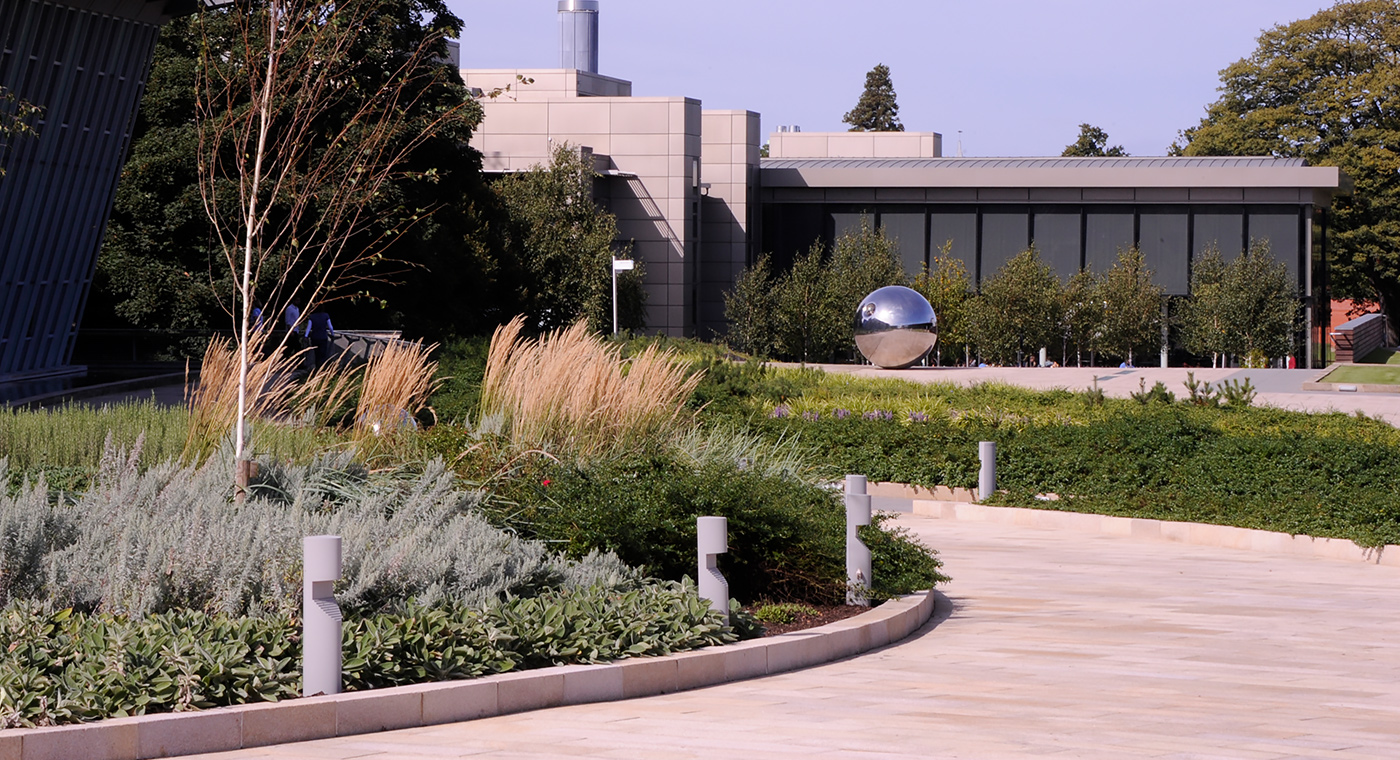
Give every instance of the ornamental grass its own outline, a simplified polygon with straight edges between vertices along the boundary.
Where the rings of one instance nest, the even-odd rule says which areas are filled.
[[[557,454],[566,452],[585,459],[633,449],[647,441],[666,440],[685,429],[691,419],[682,412],[701,375],[690,375],[670,350],[659,350],[653,345],[627,360],[622,358],[618,348],[608,346],[582,323],[532,339],[522,337],[523,318],[518,317],[495,331],[487,359],[481,394],[481,416],[500,416],[515,444],[538,445]]]
[[[228,338],[216,337],[210,341],[203,358],[197,386],[191,386],[187,377],[186,388],[186,401],[189,412],[189,427],[183,454],[185,460],[193,462],[201,461],[211,454],[236,426],[239,408],[239,372],[240,360],[238,347]],[[296,390],[293,380],[293,370],[299,359],[298,355],[275,351],[267,355],[250,354],[247,375],[246,419],[253,420],[270,417],[285,412]],[[260,330],[249,339],[252,346],[262,345],[265,334]]]
[[[428,357],[437,345],[424,346],[421,342],[391,341],[371,355],[365,368],[362,386],[355,414],[354,430],[356,439],[390,434],[403,429],[416,427],[415,415],[427,408],[427,401],[441,381],[434,379],[438,365]]]

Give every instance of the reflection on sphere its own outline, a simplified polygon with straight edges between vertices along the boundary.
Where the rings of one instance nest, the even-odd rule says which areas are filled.
[[[877,366],[884,368],[907,368],[921,361],[933,348],[937,339],[937,318],[929,302],[918,292],[904,286],[888,286],[877,289],[862,300],[856,311],[854,329],[857,347],[865,358]]]

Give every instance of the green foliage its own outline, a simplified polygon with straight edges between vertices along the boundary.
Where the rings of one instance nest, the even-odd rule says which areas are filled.
[[[900,132],[904,131],[903,125],[899,122],[897,98],[892,82],[889,67],[883,64],[877,64],[866,76],[864,88],[856,106],[843,116],[843,121],[851,126],[850,131]]]
[[[944,352],[955,362],[960,357],[966,359],[964,352],[971,341],[971,335],[969,331],[970,307],[974,293],[966,270],[961,260],[951,256],[951,240],[945,243],[940,250],[940,255],[934,256],[932,269],[926,264],[910,286],[929,301],[937,317],[938,336],[937,355],[941,364]]]
[[[820,614],[816,609],[801,603],[770,603],[758,607],[753,614],[756,619],[765,623],[784,625],[795,622],[800,618],[814,617]]]
[[[11,142],[15,137],[37,137],[38,133],[31,122],[36,120],[42,116],[43,108],[20,98],[5,87],[0,86],[0,178],[5,177],[4,158],[8,155]]]
[[[676,579],[695,574],[696,517],[707,515],[727,517],[730,551],[719,560],[733,596],[741,600],[767,599],[838,604],[844,597],[844,513],[831,491],[792,478],[767,474],[760,463],[743,467],[732,461],[677,462],[663,455],[633,457],[582,469],[558,465],[541,468],[533,481],[521,477],[500,494],[500,500],[489,506],[503,522],[522,534],[564,546],[573,557],[599,549],[615,553],[623,560],[661,578]],[[917,589],[893,585],[890,593],[907,593]]]
[[[726,295],[726,315],[738,331],[730,334],[736,346],[761,356],[773,355],[783,359],[799,361],[827,361],[841,353],[853,350],[853,323],[855,310],[862,298],[880,287],[905,283],[905,275],[895,243],[863,216],[858,229],[841,235],[829,253],[819,242],[797,256],[790,271],[775,277],[769,273],[770,262],[766,255],[739,277],[735,289]]]
[[[1104,319],[1104,302],[1100,295],[1100,279],[1087,269],[1078,272],[1069,279],[1061,293],[1062,312],[1061,323],[1065,347],[1063,363],[1066,367],[1071,363],[1067,347],[1073,346],[1076,366],[1083,366],[1085,352],[1097,350],[1097,341]]]
[[[510,217],[506,245],[521,269],[521,309],[532,329],[543,331],[571,326],[578,319],[587,319],[594,332],[612,331],[612,261],[617,230],[615,217],[599,208],[592,199],[595,174],[590,160],[577,149],[563,143],[555,148],[549,166],[506,175],[493,186]],[[618,274],[619,322],[622,329],[639,329],[644,323],[642,272],[639,268]]]
[[[299,567],[302,535],[342,535],[344,576],[337,597],[346,609],[372,611],[397,608],[414,599],[423,604],[462,603],[475,605],[510,594],[529,595],[553,588],[601,584],[618,589],[636,585],[638,575],[609,555],[583,552],[577,562],[562,560],[539,542],[526,541],[492,527],[476,510],[481,494],[460,491],[441,462],[432,463],[418,476],[369,475],[346,455],[327,455],[304,467],[266,461],[245,503],[232,501],[232,459],[216,456],[198,469],[164,463],[139,472],[135,453],[123,456],[112,451],[90,489],[71,504],[49,500],[42,481],[0,500],[0,525],[7,526],[0,567],[26,567],[25,573],[0,573],[0,602],[17,598],[137,616],[182,608],[253,616],[290,614],[300,607]]]
[[[774,286],[775,279],[771,267],[771,257],[763,253],[753,266],[745,268],[736,280],[733,289],[724,294],[726,318],[730,324],[726,340],[736,349],[761,357],[771,354],[776,344],[775,323],[774,316],[777,309],[777,296]]]
[[[252,618],[180,610],[137,618],[107,614],[92,615],[18,604],[0,612],[0,728],[56,724],[294,698],[300,693],[300,622],[292,615]],[[495,673],[567,663],[589,663],[662,654],[732,642],[738,638],[688,585],[650,584],[622,592],[599,587],[557,590],[534,598],[514,598],[478,609],[457,605],[438,607],[413,606],[401,613],[348,618],[343,630],[344,686],[348,691],[476,677]]]
[[[859,528],[860,538],[872,552],[872,585],[868,596],[873,604],[903,595],[914,589],[930,589],[951,579],[941,572],[942,564],[935,552],[904,526],[893,524],[896,514],[887,512],[878,512],[872,516],[872,525]]]
[[[437,353],[438,369],[436,379],[441,381],[433,392],[429,402],[438,420],[444,422],[459,422],[474,418],[479,405],[481,385],[490,341],[483,337],[467,339],[458,338],[441,346]]]
[[[1167,388],[1163,382],[1157,381],[1149,391],[1146,387],[1144,379],[1139,379],[1139,391],[1130,393],[1130,397],[1135,401],[1144,405],[1153,403],[1168,404],[1175,403],[1175,396]]]
[[[1249,406],[1253,385],[1227,383],[1231,397],[1190,377],[1186,405],[1109,399],[1087,404],[1083,395],[1063,391],[1037,392],[989,384],[968,388],[824,376],[819,384],[784,402],[784,415],[754,414],[754,428],[771,439],[796,437],[835,472],[859,472],[875,480],[958,487],[975,487],[978,469],[977,444],[984,439],[998,442],[998,484],[1009,491],[1000,504],[1151,518],[1192,521],[1350,539],[1367,546],[1400,543],[1400,486],[1388,475],[1400,466],[1400,431],[1383,422],[1339,414],[1310,414]],[[1059,502],[1041,502],[1033,497],[1047,492],[1061,495]]]
[[[1049,266],[1044,263],[1035,249],[1030,248],[1010,260],[992,276],[983,280],[980,294],[971,304],[971,329],[977,348],[987,362],[1000,364],[1018,364],[1029,354],[1059,341],[1062,302],[1061,285]]]
[[[1098,333],[1094,343],[1097,349],[1109,355],[1123,357],[1131,364],[1135,350],[1161,345],[1161,316],[1163,289],[1152,282],[1152,272],[1146,268],[1143,254],[1135,247],[1119,250],[1115,264],[1098,279],[1094,291],[1096,301],[1102,304]]]
[[[1394,323],[1400,315],[1400,161],[1389,147],[1400,143],[1400,61],[1393,55],[1400,22],[1400,5],[1394,0],[1341,1],[1307,18],[1263,31],[1254,52],[1221,71],[1220,95],[1199,124],[1184,130],[1172,149],[1174,154],[1301,157],[1314,165],[1339,166],[1355,183],[1355,192],[1337,197],[1329,212],[1330,275],[1335,297],[1379,301]]]
[[[336,321],[398,326],[430,337],[485,328],[482,316],[502,301],[498,267],[486,258],[488,248],[499,248],[488,223],[498,214],[482,181],[479,154],[467,146],[482,112],[469,98],[457,74],[441,64],[447,48],[439,35],[460,36],[462,22],[439,0],[386,0],[379,2],[374,24],[362,25],[348,48],[339,52],[350,86],[338,90],[333,102],[308,128],[317,134],[337,134],[387,84],[406,78],[410,82],[401,98],[404,122],[384,154],[408,148],[390,181],[381,188],[361,218],[374,221],[354,236],[351,249],[363,250],[392,239],[391,254],[401,265],[383,260],[352,278],[333,297],[363,296],[355,306],[342,302]],[[227,54],[213,53],[235,65],[245,51],[242,39],[234,39],[228,11],[176,18],[162,28],[94,280],[88,320],[158,330],[206,330],[229,324],[224,308],[235,286],[206,213],[198,182],[200,145],[195,116],[199,60],[207,45],[228,44]],[[269,224],[277,225],[293,205],[287,197],[292,181],[271,202]],[[317,140],[311,166],[335,149],[354,150],[354,141]],[[275,285],[275,251],[254,290],[265,298]],[[184,340],[166,357],[198,356],[203,347],[198,341]],[[427,57],[411,72],[396,70],[423,43]],[[409,148],[440,117],[454,107],[459,110],[429,138]],[[230,208],[237,205],[232,182],[218,201]],[[314,235],[302,228],[289,235],[305,245]],[[332,194],[321,187],[313,208]],[[299,65],[301,60],[283,60],[285,71]],[[349,132],[359,138],[372,129]]]
[[[1065,148],[1061,155],[1068,157],[1119,157],[1129,155],[1121,145],[1107,147],[1109,138],[1106,132],[1100,128],[1087,123],[1079,124],[1080,133],[1076,141]]]
[[[1223,358],[1233,355],[1246,359],[1257,352],[1265,356],[1283,356],[1291,353],[1300,310],[1296,288],[1283,263],[1273,258],[1266,244],[1255,244],[1227,264],[1213,246],[1195,261],[1192,274],[1192,298],[1184,302],[1181,311],[1183,346],[1195,353]]]

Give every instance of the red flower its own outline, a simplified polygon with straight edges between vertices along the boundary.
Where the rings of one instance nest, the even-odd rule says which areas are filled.
[[[551,484],[551,480],[547,479],[543,479],[545,480],[542,480],[542,485],[547,487]]]

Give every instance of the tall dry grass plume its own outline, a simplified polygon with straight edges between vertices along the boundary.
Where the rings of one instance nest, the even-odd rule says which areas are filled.
[[[363,382],[355,416],[355,435],[358,440],[370,435],[382,435],[412,426],[415,416],[427,406],[427,401],[440,382],[434,379],[438,364],[428,358],[437,345],[424,346],[421,342],[391,341],[371,355],[365,368]]]
[[[701,379],[699,374],[689,376],[670,350],[659,351],[654,345],[628,360],[621,359],[620,351],[589,332],[584,321],[534,340],[520,337],[524,318],[518,317],[495,331],[489,351],[481,391],[482,416],[501,415],[515,444],[540,445],[559,453],[569,452],[584,458],[626,450],[648,440],[671,436],[684,427],[683,407]]]
[[[185,398],[189,411],[189,429],[183,454],[185,461],[199,462],[211,453],[236,425],[238,410],[239,357],[237,348],[228,338],[216,337],[210,341],[203,358],[198,384],[192,387],[187,376]],[[297,356],[275,352],[251,357],[248,369],[247,419],[260,419],[284,412],[295,390],[292,371],[298,360]],[[266,336],[265,329],[253,334],[249,345],[262,345]]]

